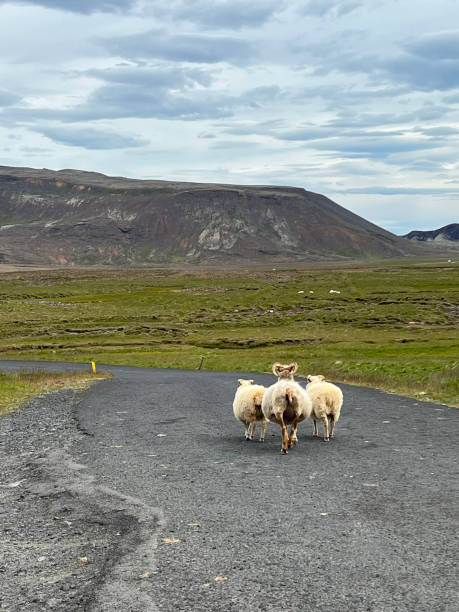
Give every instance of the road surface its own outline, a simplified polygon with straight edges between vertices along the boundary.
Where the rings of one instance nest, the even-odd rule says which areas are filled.
[[[312,420],[299,423],[299,445],[283,457],[279,426],[269,423],[265,443],[245,441],[242,424],[234,419],[231,406],[238,379],[249,374],[221,372],[164,370],[103,366],[114,374],[114,379],[100,382],[79,397],[74,413],[80,432],[67,458],[84,465],[91,476],[85,495],[112,494],[124,500],[126,513],[132,501],[132,521],[139,525],[136,543],[118,550],[111,566],[105,563],[105,581],[98,586],[91,610],[115,610],[119,601],[119,610],[204,611],[388,611],[445,612],[459,609],[457,586],[457,438],[459,419],[457,409],[343,384],[344,403],[335,438],[329,444],[312,437]],[[276,381],[272,375],[251,374],[256,383],[268,385]],[[18,362],[2,362],[0,369],[17,368]],[[40,368],[62,369],[62,364],[40,364]],[[156,518],[149,523],[145,516],[149,513]]]

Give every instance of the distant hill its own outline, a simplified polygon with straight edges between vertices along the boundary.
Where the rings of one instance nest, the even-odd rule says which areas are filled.
[[[433,244],[445,247],[459,247],[459,223],[453,223],[432,231],[411,231],[403,237],[413,241],[435,243]]]
[[[137,180],[75,170],[54,171],[0,166],[0,263],[46,265],[145,265],[158,263],[238,265],[286,263],[332,259],[398,257],[425,253],[425,247],[391,233],[354,214],[322,195],[290,187],[221,185],[149,180]]]

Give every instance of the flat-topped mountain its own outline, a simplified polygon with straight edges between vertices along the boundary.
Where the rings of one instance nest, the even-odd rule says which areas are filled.
[[[453,223],[435,230],[427,231],[421,231],[415,230],[410,232],[403,237],[413,241],[434,243],[444,247],[453,246],[459,246],[459,223]]]
[[[108,264],[115,265],[143,265],[159,263],[177,263],[239,265],[281,263],[343,258],[394,257],[424,253],[423,247],[387,231],[350,212],[324,196],[298,188],[265,186],[244,186],[130,179],[74,170],[55,171],[0,166],[0,262],[17,264],[68,265]]]

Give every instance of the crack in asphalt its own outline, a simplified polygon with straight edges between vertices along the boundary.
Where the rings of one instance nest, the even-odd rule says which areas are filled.
[[[85,608],[88,612],[121,611],[157,612],[158,608],[147,590],[148,577],[156,570],[154,552],[157,547],[157,529],[163,522],[160,510],[153,508],[139,499],[121,493],[111,488],[98,484],[95,477],[87,471],[87,466],[75,462],[66,450],[56,449],[48,452],[45,457],[36,461],[35,465],[40,471],[40,479],[28,488],[30,493],[49,500],[53,499],[52,512],[59,515],[64,507],[67,515],[71,509],[84,508],[91,518],[91,522],[98,522],[102,525],[109,526],[120,536],[116,546],[98,570],[90,597]]]

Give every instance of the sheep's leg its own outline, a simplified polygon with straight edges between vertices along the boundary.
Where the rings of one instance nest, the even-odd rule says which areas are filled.
[[[322,417],[321,416],[322,423],[323,421],[324,433],[324,441],[329,441],[328,423],[328,419],[326,415]]]
[[[297,434],[296,432],[298,423],[298,419],[294,419],[294,420],[291,425],[290,429],[290,433],[288,443],[289,448],[294,444],[298,444]]]
[[[254,439],[254,435],[256,427],[256,421],[254,421],[252,422],[250,438],[252,440]]]
[[[332,415],[329,416],[330,422],[330,438],[332,438],[334,437],[335,421],[334,416]]]
[[[287,454],[288,452],[288,435],[287,428],[284,422],[283,417],[283,413],[277,413],[276,417],[281,427],[282,431],[282,448],[281,453],[283,454]]]
[[[244,421],[245,431],[245,438],[246,440],[250,440],[250,422],[248,421]]]
[[[265,434],[266,429],[268,421],[265,419],[263,419],[261,423],[261,427],[260,442],[264,442]]]
[[[318,436],[318,431],[317,422],[315,418],[313,417],[314,428],[313,435],[314,436]]]

